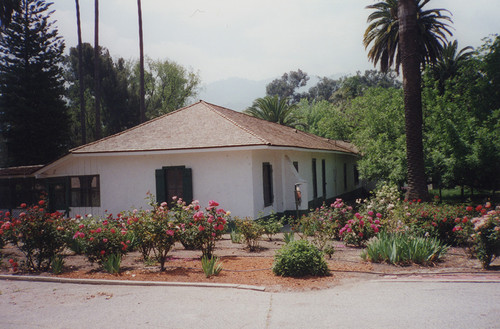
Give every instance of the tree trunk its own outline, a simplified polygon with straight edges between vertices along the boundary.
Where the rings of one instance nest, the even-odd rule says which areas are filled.
[[[144,65],[144,61],[143,38],[142,14],[141,0],[137,0],[138,10],[139,37],[140,55],[140,112],[140,122],[142,123],[146,121],[145,110],[145,98]]]
[[[80,114],[81,136],[81,141],[82,145],[86,143],[86,130],[85,105],[84,90],[83,67],[83,57],[81,29],[80,12],[79,0],[75,0],[76,6],[77,23],[78,45],[78,60],[79,88],[80,110]]]
[[[97,140],[102,138],[101,118],[100,107],[101,98],[100,85],[100,60],[99,37],[99,0],[95,0],[95,17],[94,54],[94,69],[95,91],[95,139]]]
[[[399,49],[401,53],[401,59],[403,75],[404,104],[405,108],[405,122],[408,172],[407,170],[408,189],[406,195],[406,199],[420,199],[426,201],[430,199],[427,187],[424,162],[422,134],[422,126],[423,122],[422,113],[421,88],[421,58],[418,49],[417,4],[415,0],[398,0],[398,7],[399,29]]]

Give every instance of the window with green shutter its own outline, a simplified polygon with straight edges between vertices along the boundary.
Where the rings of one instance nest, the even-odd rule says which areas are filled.
[[[192,169],[184,166],[172,166],[168,167],[163,167],[155,171],[156,179],[156,197],[158,203],[165,202],[171,202],[174,196],[183,199],[186,203],[190,203],[193,199],[192,176]]]

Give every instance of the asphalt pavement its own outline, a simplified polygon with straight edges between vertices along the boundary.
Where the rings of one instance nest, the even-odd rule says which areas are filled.
[[[213,286],[172,286],[88,284],[0,280],[0,328],[121,328],[332,328],[455,328],[500,328],[500,280],[475,280],[466,277],[460,280],[409,278],[402,280],[389,278],[383,280],[361,281],[351,281],[329,289],[301,292],[268,292],[248,287]]]

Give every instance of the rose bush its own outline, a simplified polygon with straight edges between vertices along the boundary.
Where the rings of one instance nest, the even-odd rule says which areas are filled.
[[[481,263],[484,268],[488,268],[493,258],[500,255],[500,209],[491,209],[491,204],[487,203],[486,206],[479,209],[482,215],[479,217],[472,218],[472,222],[474,226],[474,233],[472,237],[475,244],[475,248],[476,254]]]
[[[190,227],[199,229],[196,235],[196,240],[200,242],[202,255],[208,258],[212,257],[216,241],[221,238],[225,231],[228,217],[230,216],[230,212],[226,212],[223,208],[218,208],[219,204],[215,201],[211,200],[206,208],[204,213],[200,210],[195,213],[192,218],[193,222],[190,222]]]
[[[353,215],[353,209],[350,205],[345,204],[343,200],[338,198],[335,202],[328,206],[324,204],[320,207],[311,212],[306,216],[302,216],[296,224],[291,228],[303,238],[311,236],[313,244],[322,251],[325,247],[329,247],[331,242],[336,238],[340,238],[340,232],[347,222]]]
[[[37,205],[29,206],[23,203],[20,207],[22,211],[17,218],[7,212],[3,216],[0,228],[3,238],[14,245],[25,255],[26,261],[26,266],[28,270],[47,270],[50,266],[51,259],[59,253],[65,248],[68,235],[68,221],[64,218],[62,213],[57,212],[51,213],[46,210],[46,201],[42,198]]]
[[[346,224],[339,232],[341,237],[345,244],[349,244],[357,246],[365,246],[367,240],[378,234],[382,226],[380,219],[382,218],[382,214],[378,213],[373,213],[373,211],[369,211],[364,215],[359,214],[361,213],[356,213]]]
[[[462,205],[436,204],[422,202],[419,200],[412,200],[410,201],[404,201],[394,208],[390,222],[387,226],[387,229],[392,232],[405,232],[417,236],[434,237],[449,245],[465,245],[466,241],[460,232],[464,228],[471,227],[470,216]],[[462,227],[456,227],[459,222]]]
[[[97,262],[100,266],[112,255],[125,255],[130,249],[132,243],[133,237],[132,233],[128,231],[125,218],[119,214],[115,219],[111,214],[104,219],[88,215],[84,217],[79,217],[73,220],[73,225],[76,227],[72,237],[78,247],[91,263]]]
[[[167,201],[159,204],[150,197],[151,210],[135,210],[127,214],[126,219],[127,227],[130,231],[132,240],[135,241],[134,245],[141,250],[145,261],[152,257],[160,263],[160,270],[164,270],[168,253],[176,242],[180,242],[188,249],[200,249],[203,256],[211,257],[215,246],[215,241],[221,237],[225,230],[229,212],[218,208],[219,204],[214,201],[210,201],[208,207],[202,209],[197,200],[188,205],[181,199],[174,196],[172,206],[169,210]]]

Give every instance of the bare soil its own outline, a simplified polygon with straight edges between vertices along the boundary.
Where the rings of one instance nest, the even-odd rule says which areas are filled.
[[[262,239],[258,251],[250,252],[245,244],[236,244],[231,242],[228,234],[217,242],[215,253],[223,263],[223,270],[219,275],[206,278],[201,267],[201,251],[185,250],[180,244],[176,244],[169,254],[170,258],[166,264],[166,270],[161,273],[157,264],[145,265],[139,252],[128,253],[122,260],[121,273],[117,275],[108,274],[97,265],[89,263],[84,256],[66,253],[64,271],[56,277],[73,278],[151,281],[186,282],[226,283],[264,286],[269,291],[305,290],[322,289],[352,281],[390,277],[447,275],[448,276],[481,275],[493,276],[500,279],[500,259],[496,259],[489,270],[482,270],[478,260],[470,257],[464,248],[450,248],[443,260],[430,266],[411,265],[407,266],[396,266],[388,264],[380,264],[363,261],[360,256],[363,249],[345,246],[342,242],[335,242],[335,252],[331,259],[326,258],[331,274],[325,277],[288,278],[276,276],[271,271],[274,254],[284,243],[280,235],[274,236],[273,240]],[[22,262],[22,255],[15,247],[8,245],[2,250],[3,258],[0,267],[0,274],[13,273],[7,259],[14,258]],[[37,273],[34,275],[55,276],[51,273]],[[29,274],[21,271],[18,275]]]

